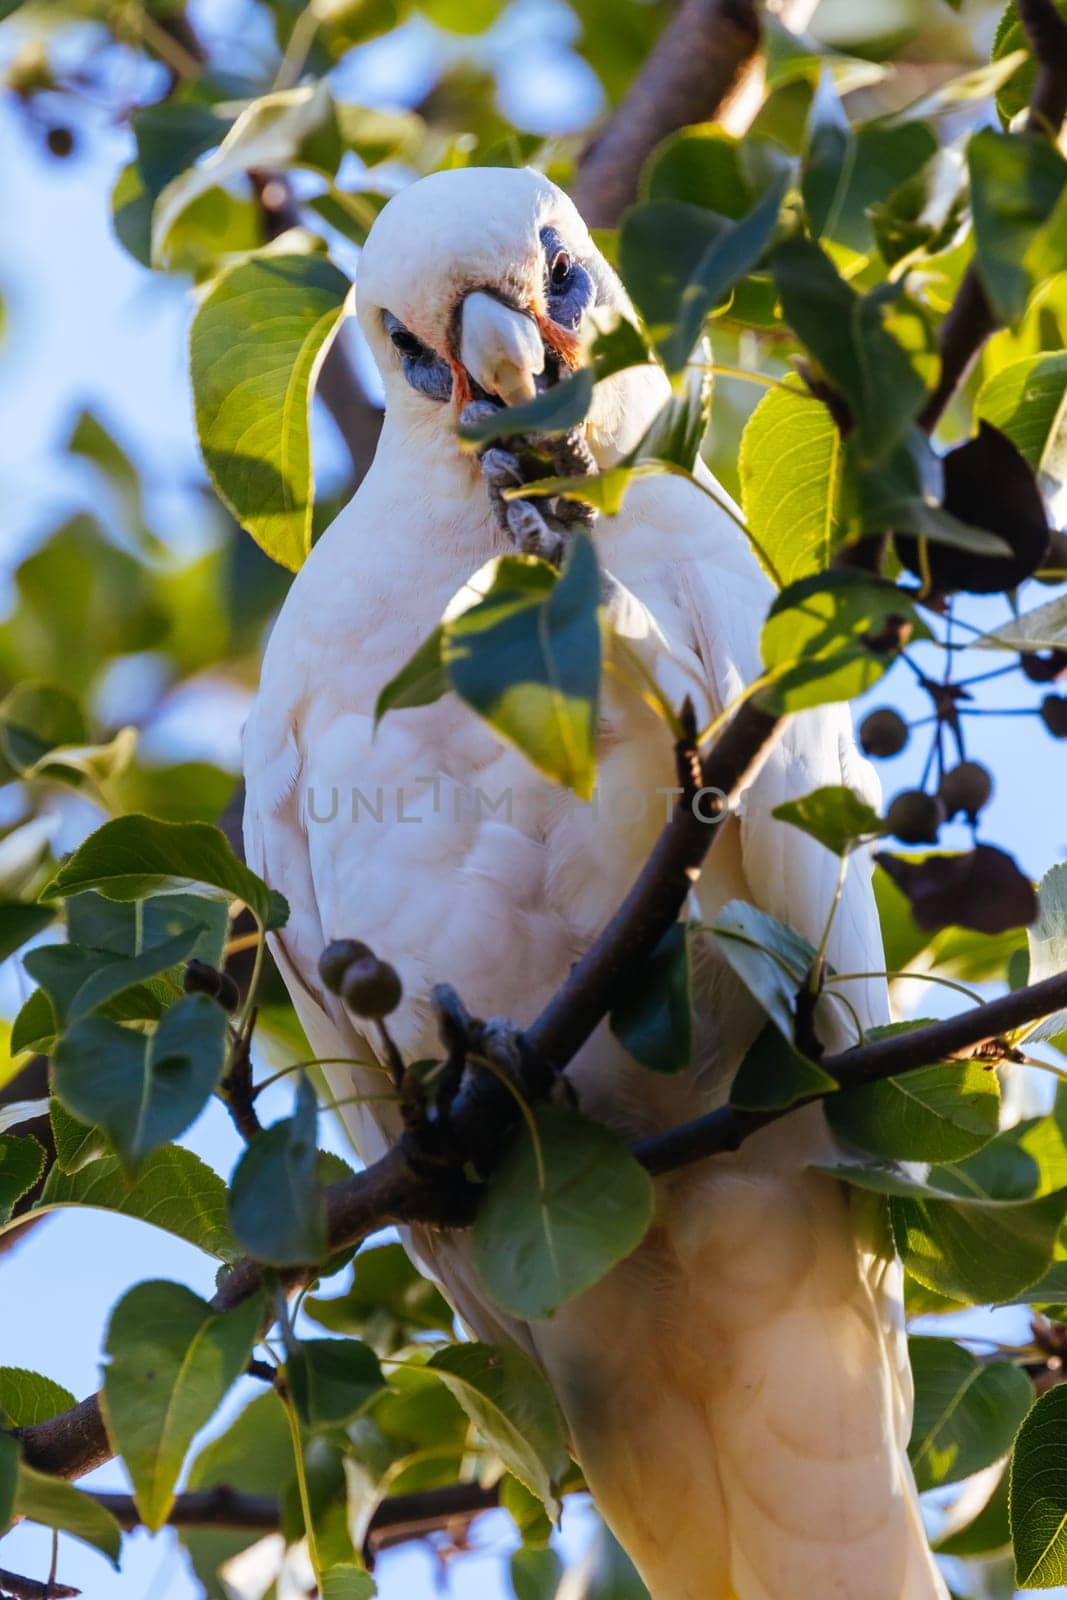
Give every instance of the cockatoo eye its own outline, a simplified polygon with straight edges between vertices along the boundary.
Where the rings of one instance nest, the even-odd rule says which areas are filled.
[[[559,289],[565,287],[572,274],[573,264],[571,257],[565,250],[560,250],[555,256],[550,267],[550,280],[553,287]]]
[[[390,330],[390,338],[393,345],[402,356],[416,357],[423,353],[425,348],[417,337],[401,325],[397,325]]]

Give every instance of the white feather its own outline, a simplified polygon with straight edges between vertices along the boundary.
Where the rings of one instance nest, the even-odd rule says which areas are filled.
[[[360,316],[384,373],[389,406],[376,460],[354,500],[322,538],[294,583],[271,640],[246,738],[248,860],[288,897],[293,914],[275,949],[315,1052],[367,1062],[368,1042],[318,982],[315,961],[329,938],[362,937],[400,970],[406,993],[394,1032],[407,1057],[432,1056],[437,1045],[426,998],[432,982],[451,981],[474,1012],[531,1021],[618,903],[662,824],[674,778],[669,735],[636,692],[613,674],[606,682],[596,805],[581,805],[551,787],[451,694],[435,706],[393,713],[373,732],[376,694],[421,643],[470,574],[504,548],[473,462],[458,449],[451,410],[407,388],[380,324],[386,305],[444,354],[457,295],[490,283],[521,304],[539,294],[538,229],[550,221],[605,281],[610,277],[566,197],[536,174],[470,170],[428,178],[392,201],[371,233],[361,273]],[[413,1242],[474,1332],[516,1339],[542,1360],[564,1407],[579,1457],[602,1508],[657,1600],[938,1600],[947,1594],[929,1555],[905,1452],[911,1410],[898,1274],[876,1209],[809,1168],[833,1152],[822,1114],[812,1109],[772,1127],[738,1152],[659,1181],[657,1222],[641,1248],[594,1289],[543,1323],[520,1328],[491,1305],[460,1238],[421,1234]],[[598,554],[623,595],[614,618],[674,701],[699,687],[702,715],[722,708],[759,672],[758,633],[771,593],[734,521],[685,480],[660,476],[635,484],[619,516],[598,526]],[[836,858],[769,814],[776,804],[825,783],[871,783],[852,745],[847,709],[829,708],[794,718],[717,840],[698,888],[705,917],[730,897],[746,897],[818,942],[836,882]],[[637,1068],[602,1026],[569,1068],[584,1109],[633,1135],[685,1120],[720,1100],[761,1019],[709,942],[696,961],[697,1058],[692,1072],[670,1080]],[[876,972],[883,964],[867,865],[853,864],[828,950],[837,971]],[[604,385],[589,435],[605,463],[662,402],[664,381],[645,369]],[[374,1158],[398,1133],[396,1108],[372,1099],[345,1116],[364,1158]],[[381,1096],[385,1080],[374,1065],[330,1068],[335,1094]],[[864,1024],[886,1018],[884,985],[864,980],[849,995]],[[835,1045],[850,1038],[841,1015],[825,1005],[822,1025]]]

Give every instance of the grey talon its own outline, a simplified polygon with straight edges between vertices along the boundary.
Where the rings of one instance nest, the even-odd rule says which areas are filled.
[[[499,404],[492,401],[476,399],[469,402],[463,409],[460,415],[460,426],[468,427],[497,414],[502,408]]]
[[[522,473],[517,457],[507,450],[496,447],[489,447],[480,456],[481,471],[489,484],[497,488],[512,487],[523,483]]]

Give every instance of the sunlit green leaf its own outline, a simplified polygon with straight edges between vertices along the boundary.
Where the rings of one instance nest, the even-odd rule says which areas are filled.
[[[976,1061],[934,1065],[845,1091],[827,1103],[826,1113],[835,1133],[850,1143],[886,1159],[944,1162],[957,1161],[987,1144],[997,1133],[1000,1098],[997,1076]],[[919,1025],[909,1022],[871,1030],[867,1038],[876,1039]]]
[[[822,787],[797,800],[783,803],[773,810],[772,815],[804,831],[838,856],[844,855],[856,841],[863,837],[881,832],[881,822],[876,810],[855,791],[845,785]]]
[[[768,391],[751,415],[743,433],[739,466],[745,517],[753,535],[756,552],[774,567],[771,575],[785,584],[827,567],[841,531],[839,505],[842,450],[841,435],[827,408],[802,389],[778,388]]]
[[[16,1514],[30,1521],[66,1533],[98,1550],[117,1570],[121,1544],[121,1529],[111,1513],[85,1492],[57,1477],[37,1471],[22,1463],[19,1467],[14,1509]]]
[[[191,333],[190,359],[198,436],[207,469],[221,498],[272,559],[293,570],[299,569],[310,548],[313,490],[310,437],[310,405],[318,374],[343,316],[350,281],[322,255],[258,255],[220,275],[196,312]]]
[[[1052,1588],[1067,1581],[1067,1388],[1058,1384],[1040,1398],[1024,1421],[1016,1439],[1011,1466],[1009,1509],[1017,1582],[1021,1588]]]
[[[0,1366],[0,1425],[7,1427],[31,1426],[58,1415],[75,1404],[75,1397],[68,1389],[42,1374],[16,1367]],[[0,1527],[4,1520],[0,1514]]]

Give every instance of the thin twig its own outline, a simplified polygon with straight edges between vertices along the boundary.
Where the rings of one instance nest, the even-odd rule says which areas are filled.
[[[0,1596],[11,1596],[18,1600],[75,1600],[82,1593],[79,1589],[52,1581],[44,1582],[28,1578],[4,1569],[0,1569]]]

